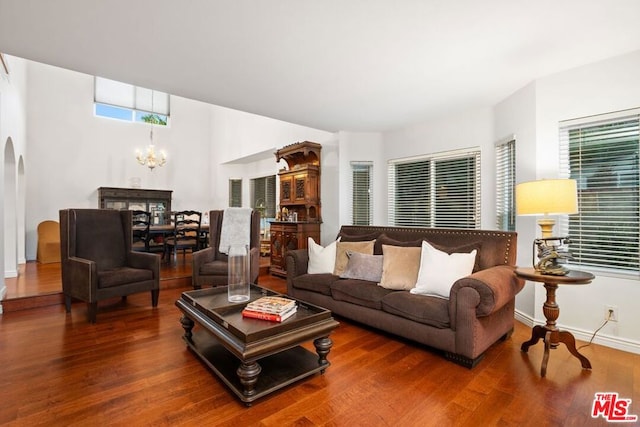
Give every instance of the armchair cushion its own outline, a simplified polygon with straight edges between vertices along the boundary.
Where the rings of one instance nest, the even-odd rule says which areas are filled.
[[[125,234],[121,222],[117,221],[111,220],[112,216],[107,211],[99,210],[93,210],[81,215],[75,215],[75,230],[82,230],[76,234],[76,247],[75,256],[95,261],[97,266],[97,271],[109,270],[126,265],[125,240]]]
[[[215,261],[208,262],[201,265],[199,270],[199,274],[204,275],[228,275],[228,262],[224,260],[213,260]]]
[[[115,269],[98,271],[98,288],[105,288],[123,285],[138,282],[140,282],[153,279],[153,274],[152,270],[127,267],[120,267]]]

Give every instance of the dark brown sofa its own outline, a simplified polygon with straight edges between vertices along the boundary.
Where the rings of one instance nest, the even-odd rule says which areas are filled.
[[[398,246],[419,246],[423,239],[439,247],[452,248],[475,244],[478,249],[475,273],[454,282],[448,299],[412,294],[408,291],[385,289],[372,282],[355,279],[342,279],[332,274],[307,274],[308,254],[306,249],[288,251],[286,260],[287,270],[287,293],[295,298],[330,309],[335,314],[443,351],[446,358],[469,368],[475,366],[489,347],[500,339],[507,339],[513,330],[514,324],[515,295],[523,288],[524,282],[516,277],[514,272],[516,259],[517,236],[515,232],[476,230],[366,226],[342,226],[339,235],[342,241],[368,241],[376,239],[375,253],[382,254],[380,242],[396,241]]]

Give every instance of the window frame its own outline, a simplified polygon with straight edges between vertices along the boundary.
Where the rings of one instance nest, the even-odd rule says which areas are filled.
[[[373,221],[373,196],[372,191],[373,162],[367,161],[350,161],[351,171],[351,195],[350,216],[352,225],[372,225]]]
[[[140,123],[147,123],[162,126],[168,126],[170,115],[170,95],[164,92],[132,85],[96,76],[94,76],[94,115],[98,117]],[[106,110],[118,110],[120,114],[107,114]]]
[[[515,192],[516,168],[516,139],[514,135],[496,143],[495,148],[496,172],[496,228],[505,231],[516,231]]]
[[[388,161],[388,224],[395,226],[409,226],[441,228],[481,229],[481,151],[479,147],[471,147],[465,149],[443,152]],[[466,185],[471,184],[473,188],[471,200],[467,199],[459,190],[464,190],[464,185],[456,184],[455,180],[460,181],[458,173],[460,169],[454,164],[461,161],[474,165],[471,174],[474,180],[466,180]],[[468,216],[465,221],[471,220],[472,226],[467,223],[454,224],[461,210],[460,202],[471,207],[462,211]],[[406,176],[400,176],[397,169],[406,167]],[[437,182],[450,183],[450,189],[443,185],[436,189]],[[398,204],[406,206],[408,212],[399,212]],[[404,192],[398,197],[396,187],[403,186]],[[422,182],[421,187],[415,186],[407,187],[413,182]]]
[[[640,148],[640,108],[615,112],[559,122],[560,168],[560,177],[576,179],[578,186],[578,214],[561,216],[560,227],[562,235],[568,235],[573,242],[568,246],[574,257],[569,263],[597,271],[601,274],[607,276],[640,279],[640,214],[638,203],[640,199],[640,165],[638,165],[637,153]],[[627,195],[632,195],[636,199],[623,206],[635,211],[631,221],[632,231],[627,233],[622,232],[614,245],[606,245],[606,241],[611,239],[612,231],[599,228],[596,233],[592,232],[594,224],[598,228],[597,216],[603,212],[602,207],[623,201]],[[611,179],[605,180],[599,173],[588,175],[596,165],[603,171],[614,166],[627,172],[624,179],[617,175],[615,188],[622,191],[612,192]],[[634,151],[636,159],[625,164],[634,165],[633,176],[629,177],[628,168],[624,170],[625,161],[590,162],[590,158],[602,160],[613,155],[623,156],[625,138],[631,145],[627,146],[627,157]],[[624,256],[630,260],[625,266],[611,267],[608,260],[620,263],[620,240],[627,236],[631,238],[626,247],[625,251],[631,248],[636,252],[630,256],[625,252]],[[612,206],[610,212],[617,215],[609,215],[603,227],[612,227],[616,224],[629,225],[623,221],[630,217],[620,216],[621,206]],[[630,124],[627,130],[617,133],[615,126],[625,122]],[[593,247],[597,242],[599,252],[595,255],[588,249],[590,240]],[[577,145],[581,152],[571,154],[572,141]],[[608,148],[597,148],[598,144],[615,143]],[[571,162],[579,163],[580,167],[571,169]],[[635,185],[619,185],[629,183],[630,179],[635,181]],[[599,139],[593,137],[606,130]],[[603,202],[594,204],[594,197]],[[624,188],[630,188],[625,196]],[[575,138],[569,137],[573,131]]]

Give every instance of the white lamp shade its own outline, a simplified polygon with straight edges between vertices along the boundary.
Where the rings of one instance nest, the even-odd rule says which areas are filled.
[[[518,215],[542,215],[565,214],[574,214],[578,212],[577,195],[577,184],[575,180],[571,179],[551,179],[547,180],[542,180],[525,182],[517,185],[515,189],[516,207],[516,211]]]

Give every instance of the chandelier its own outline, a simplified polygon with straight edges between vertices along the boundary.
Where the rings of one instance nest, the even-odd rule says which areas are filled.
[[[153,126],[150,132],[150,143],[147,147],[145,155],[139,149],[136,154],[136,158],[139,164],[145,166],[149,167],[152,172],[155,167],[163,167],[166,163],[166,154],[163,150],[158,154],[156,154],[155,147],[153,140]]]

